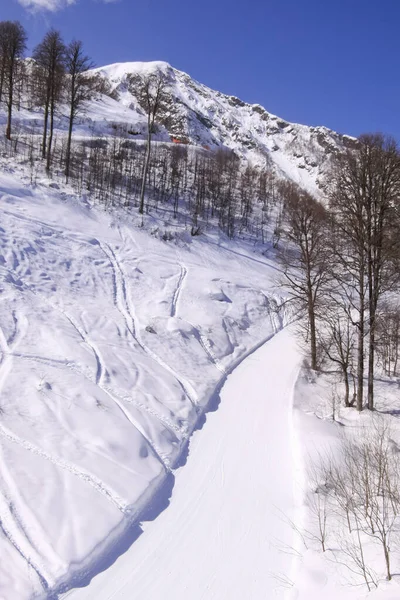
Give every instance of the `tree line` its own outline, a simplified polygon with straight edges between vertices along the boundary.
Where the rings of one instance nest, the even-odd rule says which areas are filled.
[[[60,32],[53,29],[46,33],[43,39],[33,50],[33,62],[23,61],[27,46],[27,34],[20,22],[0,21],[0,104],[4,102],[7,109],[6,139],[11,140],[12,134],[13,108],[17,105],[20,109],[23,96],[29,98],[28,105],[43,108],[43,129],[41,153],[46,162],[46,171],[51,169],[54,129],[54,119],[57,110],[62,102],[68,106],[68,125],[67,144],[65,156],[65,174],[68,181],[69,177],[73,127],[77,117],[87,100],[91,98],[96,91],[101,91],[101,86],[107,84],[87,72],[93,65],[89,57],[85,54],[82,41],[74,40],[65,45]]]
[[[393,293],[399,291],[400,275],[400,155],[395,140],[379,134],[361,136],[352,148],[341,153],[334,159],[325,206],[306,193],[289,183],[284,191],[285,223],[288,244],[283,255],[285,282],[290,296],[304,315],[305,335],[309,345],[310,367],[316,371],[326,357],[337,366],[343,378],[345,390],[344,402],[346,406],[356,406],[360,412],[364,407],[364,377],[367,377],[366,404],[369,410],[374,410],[374,380],[378,358],[386,373],[396,376],[398,363],[400,312]]]

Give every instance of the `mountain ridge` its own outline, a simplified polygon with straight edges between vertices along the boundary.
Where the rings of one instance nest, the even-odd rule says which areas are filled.
[[[166,79],[170,103],[169,112],[161,118],[158,139],[162,141],[181,141],[211,149],[225,147],[235,151],[240,157],[260,167],[270,165],[283,177],[294,181],[315,195],[320,195],[334,154],[354,143],[354,138],[345,134],[338,133],[324,126],[310,126],[290,122],[271,113],[259,104],[250,104],[236,97],[212,89],[163,61],[115,63],[97,68],[92,71],[108,81],[114,94],[118,94],[118,102],[124,107],[136,113],[139,123],[144,115],[135,95],[128,90],[128,80],[131,76],[142,78],[152,73],[162,73]],[[141,134],[145,133],[142,122]]]

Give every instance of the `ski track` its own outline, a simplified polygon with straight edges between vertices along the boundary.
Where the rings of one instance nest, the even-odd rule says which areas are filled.
[[[0,462],[0,469],[5,489],[7,486],[8,491],[4,491],[4,497],[8,503],[10,516],[12,516],[19,530],[25,537],[30,547],[29,553],[31,558],[34,552],[35,556],[33,559],[38,566],[40,562],[40,568],[41,572],[47,581],[51,579],[48,574],[44,575],[44,570],[42,556],[48,564],[57,565],[57,569],[61,571],[65,569],[65,562],[59,558],[48,539],[47,535],[42,526],[30,509],[30,507],[22,497],[19,488],[12,475],[4,458]],[[19,507],[22,507],[23,518],[21,515],[21,511]]]
[[[225,370],[213,352],[207,339],[200,333],[200,327],[194,325],[189,321],[185,319],[186,322],[193,327],[196,338],[203,350],[214,365],[222,374],[225,374]],[[188,268],[180,263],[180,271],[176,288],[174,294],[171,306],[171,317],[177,317],[178,305],[182,292],[185,280],[188,274]]]
[[[62,309],[51,304],[55,309],[60,311],[70,323],[84,342],[91,350],[95,358],[97,369],[94,383],[115,403],[124,416],[139,433],[147,444],[153,453],[166,470],[170,469],[161,452],[149,437],[141,426],[131,415],[125,408],[120,400],[103,382],[105,370],[106,371],[103,359],[99,350],[81,326],[68,314]]]
[[[189,463],[177,472],[175,487],[169,509],[160,514],[154,522],[147,524],[143,535],[107,570],[97,575],[87,587],[71,590],[62,596],[80,600],[131,600],[135,598],[158,600],[173,598],[177,600],[236,600],[283,597],[274,577],[290,568],[292,558],[276,548],[277,539],[290,546],[293,533],[289,526],[283,533],[280,518],[274,514],[277,506],[285,512],[294,504],[292,447],[290,443],[291,419],[288,413],[292,408],[294,384],[298,375],[300,356],[289,331],[280,331],[256,345],[233,364],[229,370],[233,377],[225,380],[221,393],[221,405],[216,413],[211,413],[205,428],[192,438]],[[243,407],[243,394],[248,394],[249,407],[238,420],[238,413]],[[238,468],[238,461],[244,452],[246,468]],[[278,477],[282,477],[282,486],[274,485]],[[270,406],[275,406],[272,419]]]
[[[44,572],[43,564],[39,566],[40,560],[34,548],[26,534],[25,529],[21,521],[16,518],[16,511],[12,509],[12,502],[8,500],[3,491],[0,495],[0,527],[6,537],[15,549],[31,568],[35,571],[44,590],[49,589],[49,584],[50,578]],[[24,332],[18,328],[18,320],[14,317],[14,323],[15,327],[14,331],[8,340],[7,340],[1,327],[0,329],[0,346],[2,353],[0,364],[0,387],[2,387],[12,366],[12,349],[17,346],[19,340],[23,338]],[[7,467],[3,459],[0,464],[3,468]],[[2,478],[6,485],[4,474]],[[12,344],[11,349],[9,343],[10,339]],[[2,426],[0,426],[0,433],[2,433]]]
[[[25,547],[26,543],[20,530],[18,524],[14,523],[9,504],[3,495],[0,492],[0,528],[6,538],[26,563],[30,567],[34,570],[45,593],[49,590],[50,586],[46,577],[31,555],[32,551],[30,546],[27,550]]]
[[[118,508],[124,515],[128,506],[113,490],[97,477],[79,468],[74,464],[65,460],[54,456],[39,448],[30,442],[21,438],[10,431],[4,425],[0,424],[0,435],[9,441],[18,445],[31,453],[41,457],[50,462],[61,469],[66,471],[74,475],[93,487],[96,490],[104,496]]]
[[[141,349],[165,370],[169,372],[175,379],[185,395],[194,408],[198,409],[198,400],[197,395],[192,385],[182,377],[146,345],[142,341],[139,331],[139,327],[136,327],[137,319],[134,309],[133,304],[127,291],[126,277],[121,264],[112,248],[107,244],[107,251],[102,243],[100,246],[108,258],[114,273],[115,289],[115,302],[117,307],[124,319],[128,330]]]
[[[171,308],[171,317],[175,317],[177,313],[179,299],[182,292],[183,285],[188,272],[186,267],[181,264],[180,267],[180,271],[176,289],[173,298]]]
[[[0,423],[0,436],[34,454],[41,457],[62,469],[69,472],[84,481],[95,489],[115,505],[124,514],[127,508],[127,504],[120,499],[118,495],[102,481],[95,476],[79,468],[74,464],[70,462],[54,456],[39,448],[25,439],[21,438],[9,430],[4,424]],[[11,368],[12,354],[12,349],[8,348],[7,342],[1,328],[0,331],[0,345],[2,346],[3,356],[0,366],[0,386],[2,386]],[[17,344],[22,334],[15,334],[14,348]],[[72,319],[68,319],[72,325],[73,323]]]
[[[12,217],[19,220],[36,225],[41,228],[50,230],[54,231],[57,235],[63,238],[79,244],[88,245],[93,246],[95,240],[92,238],[83,236],[79,233],[65,228],[60,228],[55,225],[29,217],[6,210],[2,209],[2,213]],[[38,233],[44,233],[42,232],[35,232]]]

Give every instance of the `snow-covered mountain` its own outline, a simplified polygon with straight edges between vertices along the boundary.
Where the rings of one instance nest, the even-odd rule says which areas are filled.
[[[149,74],[161,72],[166,77],[169,108],[160,117],[159,139],[166,141],[181,141],[210,149],[225,147],[232,149],[239,155],[260,166],[271,164],[281,176],[295,181],[312,192],[319,193],[333,155],[342,148],[353,143],[353,138],[335,132],[323,126],[313,127],[291,123],[270,113],[259,104],[248,104],[236,97],[223,94],[213,90],[193,79],[187,74],[174,68],[165,62],[129,62],[101,67],[93,71],[107,79],[119,101],[108,99],[111,118],[115,121],[126,124],[134,137],[144,135],[146,130],[146,117],[136,97],[128,89],[128,78],[142,78]],[[104,102],[104,98],[92,104],[90,111],[92,120],[99,114],[99,104]]]
[[[354,571],[349,549],[325,560],[320,553],[321,513],[312,509],[316,487],[306,468],[327,444],[335,450],[343,443],[342,429],[368,425],[368,416],[343,411],[336,403],[338,385],[333,372],[316,377],[305,368],[298,377],[301,358],[283,288],[279,284],[281,269],[275,249],[250,238],[229,239],[211,222],[201,235],[190,236],[190,224],[165,212],[151,212],[138,220],[137,207],[99,203],[84,185],[66,185],[57,163],[49,175],[30,149],[40,145],[43,112],[24,102],[15,114],[15,136],[11,146],[4,142],[0,156],[0,570],[0,600],[169,600],[295,598],[302,600],[399,599],[397,575],[391,583],[380,580],[384,560],[372,542],[368,544],[368,562],[377,568],[376,589],[369,594],[361,572]],[[255,165],[265,165],[319,195],[334,154],[355,140],[326,129],[287,123],[260,107],[211,90],[165,63],[123,63],[94,70],[109,82],[80,116],[73,134],[77,146],[92,137],[144,140],[148,123],[137,97],[128,90],[128,81],[161,70],[168,80],[169,107],[162,113],[155,139],[166,144],[183,143],[208,149],[228,148]],[[381,409],[371,416],[391,419],[390,442],[397,454],[400,443],[400,431],[397,423],[398,387],[394,379],[376,382]],[[59,148],[65,140],[66,106],[58,110],[55,134]],[[329,532],[342,532],[336,507],[329,514]],[[268,240],[274,231],[274,219],[266,222]],[[0,108],[0,125],[5,123],[5,112]],[[397,572],[400,557],[393,552]]]

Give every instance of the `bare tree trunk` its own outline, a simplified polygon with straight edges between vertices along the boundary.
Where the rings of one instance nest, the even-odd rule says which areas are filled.
[[[363,275],[361,275],[360,288],[362,287],[360,301],[360,308],[358,330],[358,342],[357,365],[357,411],[363,411],[363,390],[364,368],[364,329],[365,325],[364,321],[365,317],[364,296],[363,286],[364,287]]]
[[[49,110],[49,106],[48,102],[46,102],[44,116],[44,128],[43,132],[42,151],[42,158],[44,159],[46,158],[47,140],[48,119]]]
[[[312,296],[312,291],[311,294],[311,299],[310,297],[310,293],[309,291],[308,309],[310,332],[310,339],[311,361],[311,369],[317,370],[318,366],[317,361],[317,353],[316,330],[316,320],[315,313],[313,305]]]
[[[8,109],[7,125],[6,132],[6,138],[11,141],[11,128],[12,116],[13,96],[14,88],[13,73],[14,67],[10,66],[9,82],[8,99],[7,107]]]
[[[51,155],[52,149],[52,145],[54,126],[54,116],[55,108],[54,101],[52,100],[50,108],[50,125],[48,142],[47,153],[47,158],[46,171],[50,171],[52,154]]]
[[[349,378],[347,369],[343,369],[343,374],[345,389],[345,394],[344,401],[345,407],[349,407],[350,406],[349,395],[349,387],[350,389],[349,382]]]
[[[4,57],[1,62],[2,62],[0,70],[0,104],[2,101],[3,93],[5,74],[5,70]]]
[[[368,409],[373,411],[374,407],[374,371],[375,349],[375,318],[374,309],[372,313],[371,308],[370,307],[369,329],[369,345],[368,368]]]
[[[74,116],[74,108],[71,102],[69,121],[69,125],[67,142],[66,159],[66,167],[65,171],[66,179],[66,183],[68,183],[70,172],[71,147],[72,141],[72,136]]]
[[[151,137],[152,123],[149,122],[149,129],[147,143],[145,162],[143,172],[142,182],[141,186],[140,199],[139,213],[143,215],[144,211],[144,200],[146,184],[147,176],[150,162],[151,150]]]

